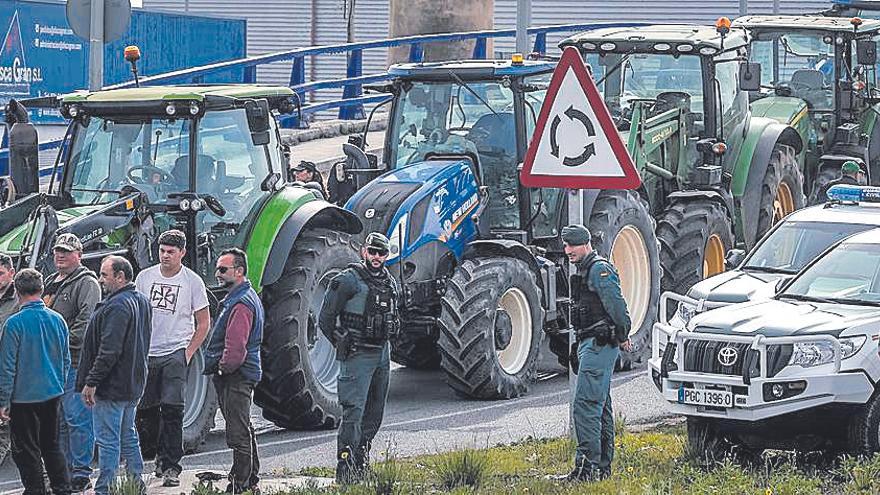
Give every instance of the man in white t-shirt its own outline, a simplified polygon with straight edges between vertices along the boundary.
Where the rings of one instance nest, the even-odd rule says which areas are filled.
[[[149,367],[146,387],[139,406],[138,430],[143,443],[149,444],[152,438],[156,438],[156,473],[164,478],[163,486],[179,486],[180,462],[183,455],[183,419],[187,366],[205,339],[209,330],[210,320],[206,288],[201,278],[192,270],[181,264],[186,252],[186,237],[180,230],[169,230],[159,236],[159,264],[141,271],[135,281],[137,290],[148,296],[152,310],[152,330],[149,354]]]

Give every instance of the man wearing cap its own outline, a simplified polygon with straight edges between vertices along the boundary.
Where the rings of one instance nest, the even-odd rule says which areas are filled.
[[[854,161],[850,160],[843,163],[841,167],[841,176],[838,178],[830,181],[821,188],[816,199],[815,198],[816,203],[823,203],[828,200],[827,195],[828,190],[835,185],[860,185],[859,177],[864,174],[862,171],[860,166]]]
[[[591,481],[610,477],[614,448],[614,421],[610,395],[611,377],[620,347],[627,351],[632,349],[628,338],[631,323],[626,304],[622,296],[618,274],[613,265],[593,251],[590,231],[584,225],[568,225],[562,232],[565,253],[576,272],[571,277],[571,294],[572,298],[571,321],[577,336],[577,345],[571,350],[572,368],[578,373],[573,409],[577,446],[574,469],[564,478],[569,481]]]
[[[91,466],[95,444],[91,411],[86,405],[76,387],[76,377],[85,330],[97,304],[101,299],[101,288],[94,272],[82,265],[81,259],[83,247],[79,238],[70,232],[58,235],[53,248],[54,262],[57,271],[46,279],[43,300],[47,307],[61,315],[69,329],[69,350],[71,357],[71,365],[61,401],[62,409],[60,431],[60,442],[67,461],[73,490],[83,491],[90,485]]]
[[[385,266],[391,244],[384,235],[375,232],[368,235],[361,250],[362,262],[351,265],[332,279],[320,312],[319,323],[321,330],[335,346],[340,366],[338,382],[338,396],[343,412],[337,439],[337,460],[336,479],[339,484],[355,483],[363,478],[368,467],[371,443],[379,428],[383,417],[390,377],[390,355],[389,340],[399,332],[398,302],[400,293],[397,283]]]
[[[319,172],[315,163],[307,161],[301,161],[298,165],[290,169],[291,171],[291,180],[308,184],[316,184],[320,186],[320,190],[325,199],[327,198],[327,193],[324,184],[322,175]]]

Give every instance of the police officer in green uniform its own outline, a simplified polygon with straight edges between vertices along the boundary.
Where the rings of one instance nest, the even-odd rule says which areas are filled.
[[[390,355],[389,340],[399,332],[399,291],[397,283],[385,266],[389,251],[389,241],[384,235],[374,232],[367,236],[361,251],[362,262],[350,265],[331,280],[319,317],[320,329],[335,346],[340,366],[338,381],[338,396],[343,412],[337,438],[337,460],[336,479],[339,484],[355,483],[363,478],[368,467],[370,446],[382,422],[390,378]]]
[[[571,481],[588,481],[610,477],[614,448],[614,422],[610,393],[611,377],[620,347],[627,351],[632,349],[628,338],[631,323],[626,304],[622,296],[618,274],[612,264],[592,251],[590,231],[584,225],[569,225],[562,232],[565,253],[577,271],[571,276],[572,322],[578,341],[571,353],[572,366],[578,373],[573,409],[577,446],[574,469],[565,479]]]

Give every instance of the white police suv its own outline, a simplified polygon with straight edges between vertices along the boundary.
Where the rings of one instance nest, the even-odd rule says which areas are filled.
[[[876,394],[880,371],[877,334],[880,329],[880,228],[852,235],[833,245],[791,279],[781,284],[780,291],[769,299],[731,305],[694,315],[684,329],[660,322],[653,329],[668,341],[662,354],[655,351],[648,365],[652,378],[673,412],[687,416],[689,441],[703,450],[735,448],[753,453],[772,448],[867,453],[880,450],[880,394]]]
[[[670,303],[678,303],[675,312],[671,313],[668,323],[682,329],[694,315],[706,310],[726,305],[771,297],[781,280],[789,279],[819,254],[835,242],[849,235],[880,226],[880,187],[836,186],[828,191],[829,203],[797,210],[786,217],[764,236],[748,256],[738,249],[729,253],[727,263],[732,269],[699,282],[692,286],[685,296],[669,292],[661,296],[661,318],[671,308]],[[661,340],[658,347],[661,352],[664,344]]]

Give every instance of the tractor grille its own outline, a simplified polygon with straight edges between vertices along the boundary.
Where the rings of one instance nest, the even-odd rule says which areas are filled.
[[[747,355],[750,350],[750,344],[715,341],[687,340],[684,347],[684,371],[737,376],[743,376],[743,368]],[[771,345],[767,347],[768,377],[773,377],[787,364],[791,356],[792,350],[792,345]],[[756,377],[760,375],[759,367],[760,361],[757,354],[751,364],[749,376]],[[725,364],[718,358],[723,348],[729,357],[732,352],[726,349],[733,349],[736,357],[729,364]]]
[[[370,188],[356,205],[354,205],[353,211],[364,224],[364,234],[374,232],[388,233],[394,216],[402,202],[406,200],[410,195],[423,185],[419,183],[388,183],[376,182],[366,187]],[[372,209],[371,218],[366,218],[367,211]]]

